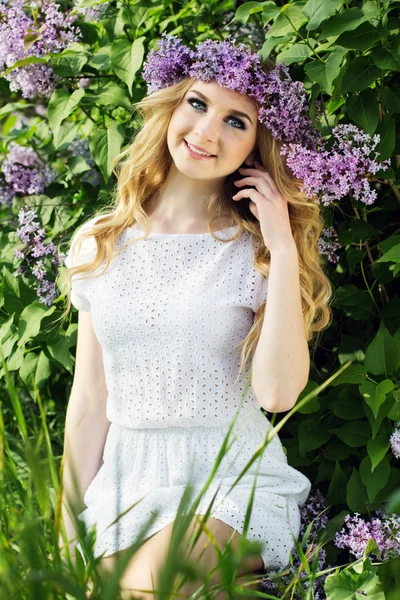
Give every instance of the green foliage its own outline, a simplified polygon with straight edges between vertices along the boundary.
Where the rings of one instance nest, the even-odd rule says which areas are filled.
[[[60,53],[26,58],[4,70],[3,76],[24,65],[49,64],[59,79],[50,97],[30,100],[11,90],[5,79],[0,79],[1,161],[5,158],[12,142],[32,147],[55,170],[56,178],[41,195],[15,195],[10,203],[2,203],[0,309],[0,333],[2,398],[0,452],[2,512],[1,552],[4,598],[85,597],[83,590],[88,571],[78,555],[75,574],[55,574],[38,550],[22,550],[27,537],[39,534],[41,550],[54,551],[55,540],[51,526],[56,508],[59,461],[62,455],[64,419],[71,386],[77,325],[73,312],[69,322],[59,325],[63,299],[62,287],[50,307],[42,303],[33,289],[37,278],[29,271],[14,275],[20,264],[13,251],[24,246],[16,234],[18,211],[26,204],[35,209],[49,244],[52,240],[62,252],[76,226],[110,199],[115,182],[111,163],[139,127],[131,107],[147,93],[140,73],[144,57],[164,31],[180,35],[187,45],[211,37],[221,39],[230,31],[240,42],[261,39],[260,56],[290,65],[293,78],[302,81],[309,94],[312,121],[328,140],[337,123],[353,123],[371,135],[380,134],[379,159],[392,158],[389,170],[378,173],[373,183],[379,199],[371,206],[349,197],[322,209],[327,227],[334,226],[341,246],[338,262],[325,264],[335,291],[332,322],[322,335],[312,359],[310,378],[290,419],[281,419],[280,435],[290,464],[304,472],[327,498],[329,520],[323,534],[328,563],[336,570],[326,578],[325,591],[328,600],[355,600],[365,596],[374,600],[394,600],[400,567],[355,560],[332,543],[348,512],[360,512],[366,519],[381,506],[400,514],[400,462],[391,451],[390,438],[400,417],[400,311],[396,283],[400,269],[399,198],[400,38],[397,1],[386,0],[317,0],[282,2],[185,1],[181,2],[83,0],[82,7],[104,7],[104,13],[94,22],[78,16],[83,39]],[[78,137],[87,140],[91,156],[73,155],[70,144]],[[20,440],[37,444],[32,454],[45,450],[36,467]],[[48,277],[55,281],[59,267],[47,262]],[[228,554],[225,558],[226,585],[233,567]],[[21,573],[28,565],[36,568],[23,583]],[[103,597],[115,598],[115,580]],[[35,45],[34,36],[26,40],[27,47]],[[338,567],[350,559],[352,565]],[[62,8],[72,8],[67,0]]]

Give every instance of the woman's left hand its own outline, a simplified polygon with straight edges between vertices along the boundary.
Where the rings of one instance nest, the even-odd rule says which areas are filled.
[[[286,246],[294,243],[294,239],[292,235],[287,200],[280,194],[272,177],[258,161],[254,161],[254,168],[239,168],[240,173],[248,176],[234,182],[236,186],[253,185],[257,189],[245,188],[241,190],[233,196],[233,200],[240,200],[246,197],[250,198],[249,208],[253,215],[259,220],[261,231],[265,245],[270,251],[279,247]]]

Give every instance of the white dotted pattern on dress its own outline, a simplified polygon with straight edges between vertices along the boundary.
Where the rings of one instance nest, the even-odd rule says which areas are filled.
[[[205,513],[218,487],[217,497],[210,514],[242,533],[252,486],[258,468],[256,489],[247,538],[262,542],[261,554],[266,569],[285,568],[300,528],[299,505],[307,499],[311,486],[307,477],[289,465],[278,436],[274,437],[263,452],[260,464],[257,459],[232,491],[231,486],[263,441],[271,426],[250,386],[244,394],[250,366],[236,381],[240,359],[234,348],[246,335],[252,324],[256,310],[267,298],[268,281],[254,268],[251,234],[244,232],[239,239],[228,242],[218,241],[209,234],[152,234],[128,246],[113,260],[105,273],[97,279],[80,280],[81,273],[73,278],[71,300],[76,309],[90,311],[94,330],[102,347],[107,389],[107,417],[111,423],[103,453],[103,463],[83,498],[87,507],[79,516],[88,528],[96,527],[95,555],[109,555],[133,544],[152,513],[155,519],[146,534],[146,539],[174,520],[182,496],[189,479],[194,485],[194,498],[204,486],[233,419],[237,416],[233,437],[237,436],[219,468],[210,487],[195,512]],[[96,250],[94,239],[84,240],[78,257],[71,254],[78,236],[74,235],[66,261],[66,266],[86,262]],[[134,237],[143,235],[142,231],[128,227],[117,240],[116,248]],[[218,237],[229,238],[236,229],[232,227],[218,232]],[[142,499],[115,524],[109,527],[114,518]]]

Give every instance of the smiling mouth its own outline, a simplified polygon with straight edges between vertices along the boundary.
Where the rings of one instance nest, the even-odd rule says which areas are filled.
[[[190,149],[188,143],[186,139],[184,139],[184,141],[186,145],[191,151],[196,153],[202,156],[216,157],[217,156],[212,154],[206,153],[208,154],[203,154],[199,152],[195,149]]]

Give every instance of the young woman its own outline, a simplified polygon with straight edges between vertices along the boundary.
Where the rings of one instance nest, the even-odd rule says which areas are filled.
[[[289,465],[279,437],[275,435],[245,474],[233,485],[262,444],[272,425],[260,408],[272,413],[291,410],[307,382],[309,371],[308,341],[329,322],[330,284],[321,267],[317,243],[323,225],[318,204],[306,198],[280,153],[281,142],[260,119],[260,102],[256,97],[264,78],[275,73],[270,63],[258,66],[258,58],[242,45],[207,41],[191,54],[172,35],[158,53],[150,52],[145,74],[153,89],[136,107],[143,119],[134,140],[119,158],[117,200],[86,222],[74,235],[65,263],[68,268],[68,298],[79,311],[77,351],[73,385],[67,413],[64,459],[64,495],[72,494],[72,472],[76,465],[82,511],[78,518],[96,530],[95,554],[105,572],[135,543],[144,524],[153,516],[143,544],[135,553],[120,582],[123,590],[148,590],[135,597],[151,597],[167,554],[177,510],[188,482],[192,482],[195,498],[205,486],[226,437],[231,442],[193,517],[193,528],[213,504],[206,523],[222,552],[229,540],[237,550],[241,536],[260,542],[260,553],[245,556],[236,575],[285,567],[300,529],[299,505],[306,501],[312,484],[306,476]],[[204,530],[190,553],[198,568],[208,573],[217,563],[217,554]],[[187,582],[179,591],[187,597],[196,590],[196,582]],[[245,519],[254,483],[255,490],[249,524],[245,532]],[[252,80],[244,57],[253,60]],[[242,86],[248,77],[248,93]],[[220,581],[217,571],[211,581]],[[189,526],[185,540],[193,533]]]

